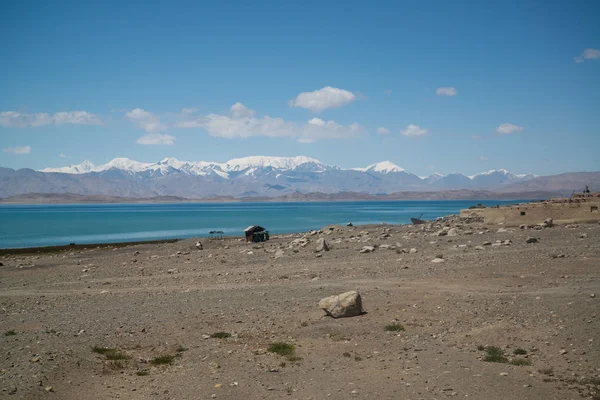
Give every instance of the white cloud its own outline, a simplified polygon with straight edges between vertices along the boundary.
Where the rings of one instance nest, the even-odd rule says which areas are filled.
[[[424,129],[412,124],[409,124],[406,129],[402,130],[401,129],[401,134],[408,137],[416,137],[425,135],[429,133],[429,129]]]
[[[132,122],[136,124],[139,128],[143,129],[147,132],[151,133],[155,133],[164,131],[168,128],[165,125],[161,124],[159,118],[153,114],[140,108],[136,108],[126,113],[125,116],[127,118]]]
[[[176,126],[180,128],[201,128],[206,130],[211,136],[227,138],[245,138],[261,136],[272,137],[286,137],[295,138],[302,143],[309,143],[321,139],[335,139],[356,137],[363,131],[363,127],[356,123],[348,125],[343,125],[333,121],[328,121],[318,118],[314,118],[303,124],[286,121],[281,118],[275,118],[268,116],[256,116],[256,112],[240,103],[236,103],[230,109],[231,115],[212,114],[194,119],[185,119],[178,122]]]
[[[384,92],[384,94],[388,96],[392,94],[392,90],[390,89],[385,89]]]
[[[509,123],[502,123],[496,130],[498,133],[503,134],[510,134],[516,132],[523,131],[525,127],[516,125]]]
[[[69,158],[72,156],[69,156],[63,153],[60,153],[59,156],[61,158]]]
[[[439,96],[454,96],[458,94],[458,92],[456,88],[452,87],[441,87],[436,90],[436,94]]]
[[[294,99],[289,101],[289,107],[298,107],[308,109],[314,112],[319,112],[331,108],[339,108],[352,102],[356,99],[356,95],[349,91],[328,86],[312,92],[305,92],[301,93]]]
[[[391,133],[391,131],[387,128],[383,127],[379,127],[377,130],[377,133],[383,135],[387,135]]]
[[[583,63],[585,60],[600,59],[600,49],[586,48],[581,54],[580,56],[574,58],[575,63]]]
[[[483,161],[488,161],[488,157],[486,156],[480,156],[480,160]]]
[[[175,137],[167,134],[149,133],[137,139],[136,143],[144,145],[173,145],[175,141]]]
[[[15,147],[11,147],[2,149],[3,152],[12,153],[20,155],[25,154],[30,154],[31,152],[31,147],[29,146],[17,146]]]
[[[102,125],[101,119],[98,116],[86,111],[76,111],[58,112],[53,114],[43,113],[24,113],[13,111],[0,112],[0,126],[21,128],[46,126],[51,125],[73,124],[80,125]]]
[[[181,109],[181,113],[184,114],[192,114],[198,111],[200,109],[196,108],[185,108],[185,107]]]

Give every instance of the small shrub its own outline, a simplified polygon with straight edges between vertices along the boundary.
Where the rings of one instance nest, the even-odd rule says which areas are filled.
[[[549,368],[543,368],[538,370],[539,373],[546,375],[553,375],[553,371],[554,372],[552,367],[547,367]]]
[[[385,331],[390,331],[395,332],[404,331],[405,329],[401,324],[397,323],[393,323],[393,324],[386,325],[384,328]]]
[[[526,355],[527,353],[526,349],[518,348],[513,351],[514,356],[515,355]]]
[[[113,353],[117,351],[117,349],[98,346],[94,346],[92,347],[91,348],[92,352],[104,355],[109,353]]]
[[[136,370],[136,375],[139,376],[145,376],[149,375],[149,371],[147,370],[138,370],[137,372]]]
[[[504,356],[504,351],[498,347],[494,346],[490,346],[485,348],[486,354],[484,358],[484,361],[489,362],[504,363],[508,363],[508,359]]]
[[[104,354],[107,360],[126,360],[131,358],[132,357],[127,354],[123,353],[119,351],[116,351],[107,353]]]
[[[286,365],[286,362],[282,362],[278,365],[282,368],[286,367],[287,363]]]
[[[216,338],[223,339],[231,337],[231,334],[227,332],[217,332],[210,335],[211,338]]]
[[[121,370],[126,368],[126,364],[122,361],[118,360],[116,361],[111,361],[107,363],[108,368],[112,370]]]
[[[358,362],[361,361],[362,361],[362,357],[358,356],[356,356],[355,355],[354,360]]]
[[[276,343],[272,343],[268,348],[268,351],[279,355],[286,356],[291,356],[294,354],[295,350],[295,346],[284,342],[274,342]]]
[[[17,332],[14,330],[9,330],[5,332],[4,331],[4,336],[12,336],[17,335]]]
[[[481,345],[479,345],[478,347],[477,345],[477,350],[479,351],[483,351],[485,350],[485,346]]]
[[[341,333],[337,331],[333,331],[329,333],[328,332],[328,336],[331,340],[336,341],[344,341],[349,340],[351,339],[345,336]]]
[[[350,358],[351,356],[351,354],[349,352],[345,352],[341,355],[344,357]]]
[[[175,357],[172,355],[163,355],[161,356],[155,357],[154,359],[150,360],[150,363],[154,365],[158,365],[171,364],[173,363]]]
[[[518,359],[514,359],[510,361],[510,364],[517,366],[528,366],[532,365],[532,364],[531,360],[527,359],[519,358]]]
[[[301,325],[302,327],[306,327],[308,326],[308,322],[307,321],[303,321],[302,323],[301,321]]]
[[[591,377],[593,378],[585,378],[581,380],[581,384],[586,385],[596,386],[600,386],[600,378],[596,377]]]

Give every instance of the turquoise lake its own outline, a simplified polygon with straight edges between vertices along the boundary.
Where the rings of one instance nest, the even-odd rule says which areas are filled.
[[[213,230],[221,230],[228,236],[242,236],[244,228],[250,225],[261,225],[274,234],[306,231],[323,227],[329,224],[346,224],[351,221],[354,225],[379,223],[398,224],[410,224],[410,217],[418,217],[423,213],[423,219],[431,219],[457,213],[462,209],[479,203],[490,205],[514,204],[521,201],[470,200],[444,201],[387,201],[272,203],[217,203],[129,204],[41,205],[0,205],[0,248],[14,248],[76,244],[105,243],[196,237],[203,237]]]

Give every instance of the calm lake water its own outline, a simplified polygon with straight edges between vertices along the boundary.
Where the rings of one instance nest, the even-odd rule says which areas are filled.
[[[332,224],[344,224],[351,222],[356,225],[379,223],[410,223],[410,217],[419,217],[422,212],[424,220],[457,213],[462,209],[480,203],[488,205],[513,204],[521,201],[496,201],[459,200],[453,201],[401,201],[269,203],[223,203],[217,204],[201,203],[150,204],[42,205],[0,205],[0,248],[13,248],[77,244],[121,242],[208,236],[210,230],[221,230],[228,236],[241,236],[248,225],[261,225],[272,233],[302,232]]]

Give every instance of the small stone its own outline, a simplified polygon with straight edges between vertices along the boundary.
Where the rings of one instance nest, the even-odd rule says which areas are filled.
[[[591,298],[595,298],[595,293],[591,293],[590,296]]]
[[[434,258],[434,259],[430,261],[433,263],[443,263],[445,260],[442,258]]]
[[[559,354],[563,355],[568,353],[566,349],[561,349],[559,352]]]
[[[197,241],[199,242],[196,242],[195,246],[197,250],[203,250],[203,246],[201,242]]]
[[[375,249],[375,247],[371,246],[363,246],[363,248],[358,252],[363,253],[369,253],[374,251]]]
[[[587,238],[587,234],[585,233],[583,233],[578,237],[582,239]]]
[[[484,247],[482,246],[475,246],[475,250],[479,251],[484,250]]]
[[[508,376],[508,373],[506,372],[502,372],[501,371],[500,376]]]
[[[416,248],[412,248],[409,250],[409,254],[413,254],[417,253],[417,249]]]
[[[529,237],[526,239],[526,243],[538,243],[538,239],[534,237]]]
[[[483,246],[490,246],[493,244],[489,241],[487,241],[483,243]]]
[[[316,251],[318,252],[329,251],[329,246],[327,242],[324,238],[319,238],[316,242]]]

